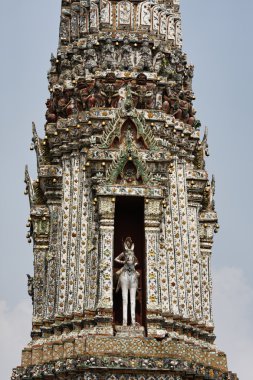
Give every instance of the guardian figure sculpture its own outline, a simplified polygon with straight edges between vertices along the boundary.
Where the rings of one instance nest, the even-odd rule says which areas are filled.
[[[123,312],[123,326],[127,325],[128,299],[128,294],[130,291],[130,299],[131,321],[131,325],[136,325],[135,317],[136,301],[136,296],[138,285],[138,280],[139,274],[135,268],[138,264],[138,261],[134,253],[134,244],[131,237],[127,237],[124,242],[124,251],[114,259],[118,263],[123,264],[122,268],[116,272],[118,279],[116,291],[117,293],[121,287],[122,292]]]

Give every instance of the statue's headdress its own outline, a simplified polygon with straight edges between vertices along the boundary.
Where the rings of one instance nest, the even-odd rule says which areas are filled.
[[[134,248],[134,244],[131,237],[126,237],[124,242],[124,246],[125,250],[131,249],[132,251]]]

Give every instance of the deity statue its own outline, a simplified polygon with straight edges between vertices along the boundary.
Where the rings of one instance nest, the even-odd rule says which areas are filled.
[[[32,299],[32,304],[34,301],[34,278],[28,274],[27,273],[27,278],[28,294]]]
[[[181,91],[179,94],[177,106],[179,108],[175,109],[174,115],[176,119],[179,119],[190,125],[193,125],[195,121],[195,117],[194,116],[196,112],[191,103],[193,99],[192,95],[189,91],[187,92]]]
[[[56,113],[57,117],[64,118],[66,118],[67,117],[66,112],[66,107],[68,103],[69,100],[63,90],[63,86],[57,84],[53,86],[53,104],[49,106],[52,106]]]
[[[67,118],[68,117],[72,115],[77,115],[78,112],[76,99],[75,96],[74,86],[72,82],[73,81],[65,81],[64,84],[64,92],[65,100],[67,103],[65,106],[65,110]]]
[[[132,48],[127,38],[124,38],[123,43],[123,45],[121,51],[121,55],[120,68],[123,70],[130,70],[133,68],[132,57]]]
[[[185,74],[184,79],[184,84],[188,90],[191,90],[192,86],[192,80],[194,73],[194,65],[188,65],[190,66],[186,66]]]
[[[155,72],[160,73],[161,73],[163,67],[163,63],[165,58],[165,54],[162,52],[160,51],[155,55],[154,60],[154,64],[153,62]]]
[[[53,56],[55,55],[51,54],[51,60],[50,58],[51,66],[51,67],[49,71],[48,72],[47,76],[50,86],[51,87],[58,82],[59,77],[58,79],[57,64],[57,59]]]
[[[85,64],[85,68],[88,72],[92,73],[96,70],[97,66],[97,54],[93,46],[92,42],[89,41],[87,44],[87,48],[84,55]]]
[[[101,94],[99,82],[96,83],[93,79],[93,81],[86,82],[82,84],[80,84],[78,96],[79,107],[81,104],[81,106],[83,110],[87,110],[93,107],[97,106],[101,107],[104,105],[103,98]]]
[[[71,63],[67,57],[64,57],[61,62],[61,73],[59,77],[59,83],[62,84],[63,84],[65,80],[72,80],[72,74]]]
[[[57,121],[57,116],[56,111],[54,106],[54,102],[53,99],[47,99],[46,105],[47,109],[45,116],[47,121],[50,123],[53,123]]]
[[[146,40],[144,40],[140,49],[140,58],[138,64],[138,69],[141,70],[146,70],[151,71],[153,67],[153,63],[152,52],[149,46],[149,42]]]
[[[214,199],[215,191],[215,178],[212,174],[212,179],[210,184],[209,180],[205,188],[203,200],[203,210],[210,212],[211,212],[215,210],[215,203]]]
[[[154,101],[155,97],[154,93],[154,89],[152,85],[153,84],[149,84],[143,85],[142,84],[137,86],[136,91],[137,92],[133,93],[136,97],[135,106],[136,108],[145,109],[145,108],[150,109],[154,107]]]
[[[101,92],[102,95],[105,100],[105,106],[110,107],[116,108],[121,105],[125,97],[124,82],[125,81],[119,80],[118,80],[113,83],[111,83],[107,81],[103,83],[102,91]]]
[[[171,62],[172,64],[176,66],[180,61],[180,60],[185,59],[185,57],[181,50],[179,49],[175,49],[174,51],[170,52]]]
[[[209,156],[209,152],[207,139],[208,135],[208,131],[207,126],[205,129],[203,138],[201,142],[197,147],[195,153],[195,158],[194,163],[197,169],[202,170],[206,169],[205,168],[205,156]]]
[[[102,66],[103,69],[109,69],[113,70],[115,67],[115,59],[114,54],[115,56],[115,50],[111,38],[107,38],[106,41],[105,45],[103,47],[102,53],[102,57],[103,61]]]
[[[128,297],[128,290],[130,293],[130,303],[131,321],[131,325],[136,325],[135,315],[136,305],[136,296],[138,285],[138,278],[140,275],[135,268],[138,264],[138,261],[134,253],[134,244],[130,236],[125,238],[124,245],[124,251],[114,259],[118,263],[123,264],[123,267],[119,270],[116,273],[118,280],[116,291],[117,293],[121,287],[122,292],[123,310],[123,326],[127,326]]]
[[[72,58],[73,65],[72,74],[72,78],[74,78],[76,80],[80,78],[85,76],[84,66],[83,64],[83,60],[81,55],[75,54]]]

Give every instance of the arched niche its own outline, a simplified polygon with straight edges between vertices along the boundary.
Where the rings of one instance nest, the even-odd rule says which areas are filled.
[[[181,47],[182,47],[182,34],[181,25],[181,21],[182,20],[179,19],[175,20],[175,42],[176,46]]]
[[[71,39],[73,40],[77,40],[79,37],[79,12],[78,12],[74,9],[72,9],[71,12]]]
[[[120,1],[117,5],[117,27],[120,29],[132,29],[133,23],[133,6],[131,2],[127,1]]]
[[[147,146],[144,140],[143,136],[138,133],[137,127],[133,121],[129,118],[122,124],[122,125],[119,132],[113,139],[110,146],[112,148],[121,148],[125,146],[126,144],[127,136],[130,132],[130,137],[136,148],[141,149],[147,149]]]
[[[144,1],[138,5],[138,26],[139,28],[144,27],[149,27],[151,24],[151,9],[152,3],[149,1]]]
[[[174,19],[173,15],[169,15],[168,17],[167,15],[167,39],[170,40],[174,41],[175,39],[175,30]]]
[[[79,25],[80,31],[80,36],[81,36],[88,33],[89,29],[89,18],[87,10],[84,8],[82,8],[80,14],[80,21]]]
[[[159,5],[155,5],[151,10],[151,30],[155,32],[158,32],[159,30],[159,15],[161,11],[161,6]]]
[[[136,322],[145,327],[146,321],[146,264],[145,243],[144,220],[144,198],[136,196],[117,196],[115,206],[114,231],[114,259],[124,250],[123,242],[127,236],[131,237],[134,243],[134,252],[138,262],[136,269],[140,275],[138,285],[138,289],[136,297]],[[117,276],[114,276],[113,308],[114,321],[115,325],[122,325],[122,298],[121,289],[116,293],[117,281]],[[119,270],[121,266],[114,261],[114,273]],[[130,307],[128,307],[128,320],[130,323]]]
[[[166,36],[167,32],[167,25],[166,21],[167,17],[167,12],[165,11],[163,12],[161,12],[159,18],[159,34],[162,35]]]
[[[97,31],[99,28],[99,17],[98,6],[93,2],[91,2],[90,13],[90,31]]]
[[[62,13],[60,27],[60,37],[62,44],[71,42],[70,41],[70,20],[71,22],[70,14],[66,12],[66,14],[64,13]]]
[[[102,25],[111,25],[112,23],[112,6],[110,1],[106,0],[102,1],[101,2],[100,17],[100,21]]]

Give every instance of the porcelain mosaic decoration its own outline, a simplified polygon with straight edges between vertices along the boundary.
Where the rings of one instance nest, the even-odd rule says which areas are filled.
[[[56,55],[51,57],[51,67],[48,73],[49,89],[44,137],[39,137],[34,124],[31,149],[36,151],[38,178],[32,181],[27,167],[25,171],[26,192],[29,196],[30,206],[27,237],[29,242],[33,242],[34,274],[28,276],[28,290],[33,302],[32,341],[23,349],[21,366],[13,370],[11,380],[40,379],[169,380],[202,379],[237,380],[237,376],[228,371],[226,355],[216,347],[212,309],[212,284],[210,265],[213,237],[219,227],[214,203],[215,179],[209,177],[205,167],[205,157],[208,153],[207,129],[201,139],[201,124],[196,115],[192,85],[194,67],[188,63],[186,54],[182,50],[181,23],[179,0],[117,1],[62,0],[59,47]]]

